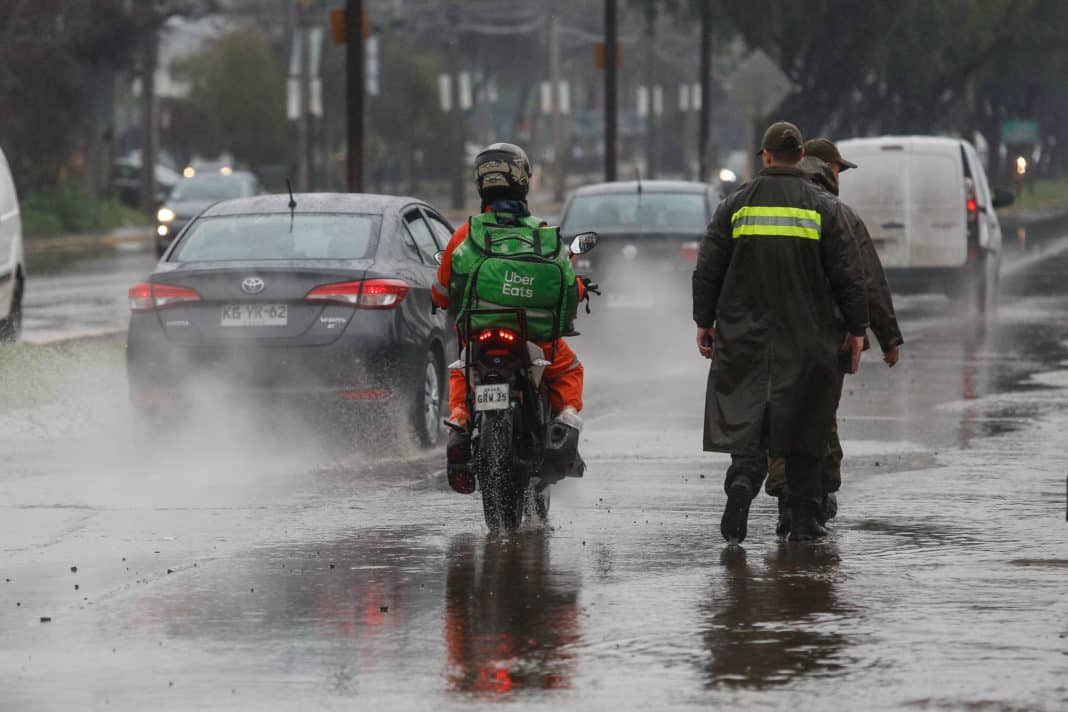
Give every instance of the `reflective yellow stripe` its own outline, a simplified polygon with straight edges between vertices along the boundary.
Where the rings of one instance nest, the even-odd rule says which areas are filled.
[[[798,208],[786,207],[760,206],[744,206],[734,213],[731,217],[732,223],[743,217],[790,217],[806,219],[814,222],[818,225],[821,225],[821,217],[818,211]]]
[[[769,206],[746,206],[741,208],[732,215],[732,237],[736,239],[745,235],[766,236],[785,236],[819,240],[821,235],[821,216],[817,211],[800,208]]]
[[[773,236],[785,236],[816,240],[820,240],[820,233],[818,229],[794,226],[776,225],[761,225],[742,225],[734,227],[732,237],[736,239],[741,236],[750,235]]]

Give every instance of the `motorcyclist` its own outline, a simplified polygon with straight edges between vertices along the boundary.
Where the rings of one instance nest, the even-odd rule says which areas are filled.
[[[526,201],[532,172],[529,159],[521,147],[508,143],[494,143],[482,149],[474,160],[474,173],[481,202],[481,213],[494,213],[498,221],[525,217],[531,215]],[[538,342],[550,364],[542,373],[542,382],[547,388],[552,409],[557,421],[577,430],[581,430],[581,420],[577,414],[581,410],[584,373],[582,364],[566,342],[560,337],[554,342]],[[455,491],[466,494],[475,490],[475,478],[468,465],[470,458],[470,446],[468,430],[467,383],[463,370],[450,370],[449,386],[450,432],[447,454],[449,484]],[[449,308],[453,277],[452,254],[469,236],[469,223],[465,222],[454,233],[442,256],[432,294],[433,303],[441,308]],[[585,299],[587,281],[577,277],[578,300]]]

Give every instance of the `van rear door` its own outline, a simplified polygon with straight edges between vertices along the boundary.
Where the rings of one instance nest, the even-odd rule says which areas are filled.
[[[857,163],[861,168],[840,175],[840,196],[842,201],[856,210],[867,227],[884,267],[909,267],[908,214],[908,155],[902,142],[888,141],[860,140],[842,142],[841,149],[844,156]]]
[[[966,191],[961,153],[956,144],[949,142],[928,143],[918,140],[909,154],[908,187],[910,203],[910,220],[908,228],[910,243],[910,267],[960,267],[965,263],[967,255]]]

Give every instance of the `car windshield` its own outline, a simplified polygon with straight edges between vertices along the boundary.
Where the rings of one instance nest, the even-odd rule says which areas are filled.
[[[374,248],[380,221],[379,216],[352,214],[297,214],[291,218],[289,213],[280,214],[236,215],[203,218],[196,221],[183,238],[173,259],[180,262],[210,261],[281,260],[344,260],[359,259],[369,256]]]
[[[171,200],[176,202],[191,201],[223,200],[251,196],[253,192],[252,181],[242,176],[203,175],[185,179],[178,182],[171,195]]]
[[[645,192],[641,194],[635,193],[580,194],[573,199],[561,227],[566,234],[574,234],[586,230],[614,230],[640,228],[653,230],[660,229],[667,231],[700,231],[705,229],[709,220],[704,194],[698,193]]]

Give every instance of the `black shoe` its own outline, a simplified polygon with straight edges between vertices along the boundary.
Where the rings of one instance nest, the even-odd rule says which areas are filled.
[[[447,458],[447,477],[450,487],[455,491],[462,494],[472,494],[476,488],[476,478],[470,466],[470,437],[468,432],[454,429],[450,431],[446,454]]]
[[[817,506],[812,503],[806,502],[802,503],[792,503],[790,507],[790,524],[789,541],[796,542],[814,541],[827,536],[828,532],[817,520]]]
[[[732,543],[741,543],[745,539],[747,532],[747,520],[753,493],[749,484],[743,481],[736,481],[729,487],[727,495],[727,501],[721,522],[721,533],[725,540]]]
[[[819,524],[825,524],[836,517],[838,509],[837,495],[834,493],[829,493],[824,495],[818,518]]]
[[[780,537],[786,537],[790,530],[790,511],[785,494],[777,497],[779,515],[776,530],[776,535]]]

